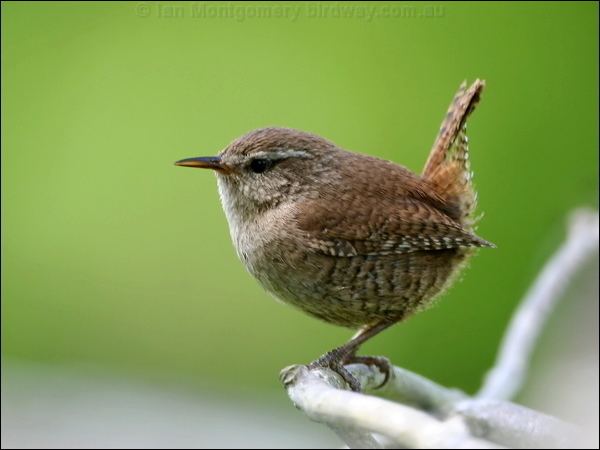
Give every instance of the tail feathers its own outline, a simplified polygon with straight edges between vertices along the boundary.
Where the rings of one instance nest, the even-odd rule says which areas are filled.
[[[449,108],[422,174],[423,178],[428,181],[449,207],[452,217],[466,228],[471,230],[476,220],[472,217],[477,203],[477,196],[472,181],[472,173],[470,168],[468,139],[466,131],[466,123],[468,116],[472,113],[480,99],[480,95],[485,85],[484,81],[477,80],[467,89],[465,81],[460,87]]]

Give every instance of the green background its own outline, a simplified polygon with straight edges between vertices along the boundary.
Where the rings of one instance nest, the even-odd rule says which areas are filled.
[[[129,374],[141,379],[238,387],[242,390],[279,390],[278,371],[288,364],[309,361],[347,339],[352,332],[319,322],[272,300],[246,272],[234,254],[212,174],[172,166],[176,159],[217,153],[234,138],[254,128],[275,124],[315,132],[346,148],[397,161],[416,171],[421,169],[450,100],[462,79],[484,78],[488,83],[483,100],[469,124],[473,167],[480,196],[480,235],[496,243],[498,249],[481,251],[457,285],[434,308],[382,334],[366,345],[363,352],[387,355],[396,363],[446,384],[473,391],[493,357],[511,312],[539,269],[563,237],[564,217],[574,206],[597,203],[598,4],[592,3],[428,3],[401,10],[387,3],[329,3],[307,4],[283,3],[286,8],[301,8],[299,17],[278,17],[273,4],[199,4],[199,18],[189,3],[53,3],[2,2],[2,348],[4,360],[26,360]],[[377,17],[362,16],[374,7]],[[273,17],[252,17],[257,11]]]

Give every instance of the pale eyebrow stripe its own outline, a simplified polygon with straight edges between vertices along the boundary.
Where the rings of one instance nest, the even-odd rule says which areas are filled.
[[[286,149],[280,149],[282,150],[277,150],[265,152],[263,151],[252,154],[252,158],[262,158],[274,160],[280,159],[284,159],[292,157],[309,158],[313,156],[307,152],[302,150]]]

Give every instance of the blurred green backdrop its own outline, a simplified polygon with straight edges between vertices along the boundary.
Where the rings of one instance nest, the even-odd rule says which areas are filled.
[[[444,383],[473,391],[494,357],[496,346],[515,305],[543,263],[562,239],[565,214],[574,206],[597,203],[598,4],[592,3],[391,4],[387,3],[134,3],[2,2],[2,346],[3,358],[107,368],[151,380],[171,380],[255,389],[279,389],[277,372],[287,364],[309,361],[348,338],[351,332],[318,322],[272,300],[244,270],[234,254],[212,174],[172,166],[179,158],[216,153],[235,137],[254,128],[269,125],[291,126],[320,134],[346,148],[394,160],[416,171],[421,169],[448,104],[462,79],[486,78],[488,85],[482,103],[470,122],[472,161],[484,216],[478,232],[499,247],[481,252],[460,281],[435,308],[373,339],[362,351],[388,355],[394,362]]]

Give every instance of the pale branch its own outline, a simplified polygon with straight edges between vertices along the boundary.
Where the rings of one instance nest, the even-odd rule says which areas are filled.
[[[387,383],[382,388],[377,389],[385,377],[377,368],[358,364],[347,366],[348,370],[359,380],[366,390],[420,409],[433,415],[438,418],[445,419],[457,415],[465,420],[472,434],[506,446],[516,446],[515,438],[519,437],[518,445],[527,448],[542,448],[549,446],[565,449],[577,439],[577,430],[573,426],[553,417],[507,401],[471,398],[461,391],[447,388],[412,372],[394,366]]]
[[[525,448],[567,448],[579,439],[577,430],[572,426],[558,419],[509,402],[483,399],[471,398],[459,390],[446,388],[411,371],[393,366],[388,380],[384,386],[378,388],[386,377],[376,367],[359,364],[345,366],[358,380],[365,390],[398,402],[412,410],[428,414],[431,419],[445,423],[450,420],[458,421],[462,420],[472,436],[489,441],[485,445],[515,446]],[[320,403],[311,403],[305,391],[295,395],[306,395],[304,404],[295,404],[314,420],[332,425],[337,423],[334,417],[329,420],[318,419]],[[315,376],[314,372],[304,368],[305,372],[299,371],[301,366],[293,366],[281,373],[283,378],[287,377],[286,386],[299,382],[297,377]],[[334,372],[320,369],[317,375],[335,391],[344,386],[343,381]],[[352,441],[338,433],[351,448],[377,448],[364,445],[352,445]],[[382,433],[395,443],[412,448],[406,441],[397,441],[388,434]],[[422,429],[419,424],[413,431],[417,436],[422,432],[430,433],[430,429]],[[381,430],[365,427],[365,422],[360,422],[367,431],[381,433]],[[355,426],[344,425],[345,429],[358,430]],[[394,411],[386,411],[381,417],[388,417]],[[371,436],[363,430],[361,435],[367,439]],[[422,438],[426,442],[434,437],[428,435]],[[361,397],[368,397],[360,394],[349,393]],[[288,387],[288,394],[293,399]],[[306,412],[308,407],[312,412]]]
[[[341,437],[348,437],[347,430],[363,430],[363,433],[357,433],[359,440],[345,441],[352,448],[363,448],[362,442],[368,441],[370,448],[382,448],[370,433],[382,434],[390,439],[397,445],[409,448],[502,448],[497,445],[472,437],[461,418],[453,418],[443,421],[417,409],[387,400],[340,389],[341,380],[335,372],[327,369],[317,369],[309,370],[306,366],[296,365],[284,369],[281,375],[282,380],[293,403],[313,420],[327,424],[335,430],[342,430]]]
[[[327,369],[309,369],[304,366],[292,366],[283,370],[281,376],[289,396],[296,406],[312,419],[328,425],[352,448],[498,448],[509,447],[532,448],[568,448],[577,444],[578,430],[560,420],[503,400],[511,397],[519,388],[525,376],[528,357],[549,313],[575,272],[598,246],[598,213],[580,210],[572,214],[567,240],[547,264],[517,310],[499,352],[498,362],[476,397],[472,398],[458,390],[449,389],[402,368],[394,367],[386,383],[381,387],[385,377],[376,367],[354,364],[346,367],[359,381],[364,390],[385,397],[389,400],[344,390],[345,384],[335,372]]]
[[[374,367],[361,364],[353,364],[345,367],[360,381],[364,391],[375,393],[380,396],[417,408],[439,417],[445,417],[454,410],[454,406],[459,402],[468,398],[466,394],[459,390],[446,388],[422,376],[399,367],[393,366],[386,383],[382,385],[386,376]]]
[[[580,448],[581,433],[576,427],[556,418],[507,401],[474,398],[470,398],[454,404],[453,413],[459,415],[464,419],[472,434],[509,447],[522,448]]]
[[[517,309],[502,341],[496,362],[487,375],[484,384],[476,396],[483,398],[506,400],[512,398],[520,388],[525,378],[531,353],[547,319],[576,272],[598,248],[599,232],[599,223],[598,212],[585,209],[573,211],[570,217],[566,240],[546,264]]]

